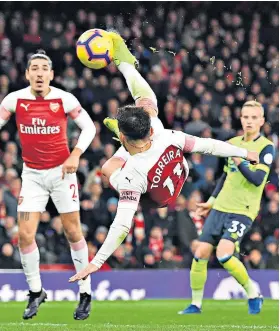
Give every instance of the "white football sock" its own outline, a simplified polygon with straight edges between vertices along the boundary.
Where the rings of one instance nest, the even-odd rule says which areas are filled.
[[[192,301],[191,303],[199,308],[201,308],[202,304],[204,289],[200,290],[192,290]]]
[[[34,292],[40,292],[42,288],[42,284],[41,282],[39,265],[40,261],[40,257],[38,248],[36,242],[34,241],[31,245],[23,249],[20,249],[20,255],[24,273],[26,277],[27,282],[31,291]]]
[[[259,297],[259,294],[256,287],[250,278],[249,278],[247,283],[243,286],[246,292],[249,299],[251,299]]]
[[[71,248],[71,254],[73,262],[75,266],[76,271],[78,272],[85,268],[88,264],[89,263],[88,250],[87,244],[84,238],[79,241],[80,242],[73,243],[69,243]],[[86,280],[81,280],[77,283],[79,284],[79,289],[80,293],[86,293],[91,294],[91,279],[89,275]]]

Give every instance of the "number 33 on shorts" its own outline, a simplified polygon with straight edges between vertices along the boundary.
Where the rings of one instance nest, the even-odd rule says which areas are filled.
[[[236,220],[232,221],[231,227],[228,230],[228,232],[232,233],[236,233],[237,234],[239,238],[243,237],[244,234],[246,229],[247,229],[246,225],[243,224],[238,221],[234,221]]]

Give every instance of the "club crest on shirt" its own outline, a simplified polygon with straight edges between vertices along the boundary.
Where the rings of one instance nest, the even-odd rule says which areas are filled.
[[[53,111],[55,113],[58,111],[60,106],[59,103],[53,103],[51,102],[49,106],[51,111]]]
[[[24,197],[23,196],[19,196],[18,201],[18,205],[20,205],[23,201]]]

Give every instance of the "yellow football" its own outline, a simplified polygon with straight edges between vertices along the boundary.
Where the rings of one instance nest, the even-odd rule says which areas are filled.
[[[76,45],[76,52],[77,56],[81,62],[83,64],[87,67],[94,69],[100,69],[105,67],[111,62],[113,55],[113,42],[111,38],[105,30],[99,29],[90,29],[82,34],[79,38]]]

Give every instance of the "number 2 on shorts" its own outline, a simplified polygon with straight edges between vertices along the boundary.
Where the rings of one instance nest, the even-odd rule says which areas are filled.
[[[70,186],[70,190],[74,189],[73,190],[73,192],[72,199],[73,199],[77,198],[76,191],[76,185],[75,184],[71,184]]]

